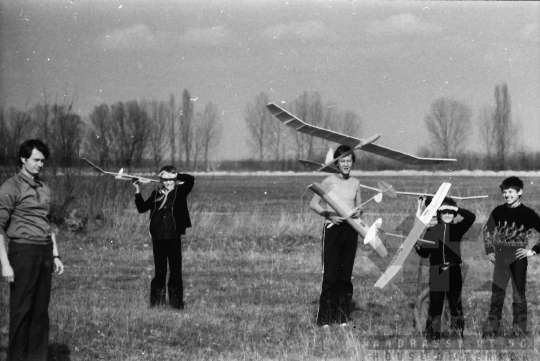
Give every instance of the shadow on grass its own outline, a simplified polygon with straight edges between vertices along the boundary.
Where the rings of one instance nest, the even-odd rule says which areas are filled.
[[[51,343],[53,344],[49,344],[48,349],[47,361],[70,361],[71,359],[71,352],[68,346],[64,344],[56,343]]]

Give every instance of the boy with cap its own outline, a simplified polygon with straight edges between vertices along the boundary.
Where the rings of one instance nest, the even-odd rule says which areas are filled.
[[[523,181],[517,177],[513,176],[504,180],[500,186],[505,204],[498,206],[492,211],[488,221],[483,230],[485,251],[490,261],[495,264],[493,275],[491,305],[483,336],[498,336],[506,290],[509,280],[512,279],[513,299],[513,334],[518,335],[527,334],[527,304],[525,295],[526,289],[526,274],[528,262],[527,258],[531,257],[540,252],[540,243],[536,244],[530,251],[526,249],[533,228],[540,233],[540,218],[534,210],[525,206],[520,200],[523,193]]]
[[[461,295],[463,281],[461,273],[461,242],[464,235],[474,223],[476,216],[471,212],[463,208],[458,207],[455,201],[451,197],[446,197],[437,211],[437,223],[426,231],[424,239],[435,243],[420,242],[415,245],[416,252],[423,258],[430,258],[429,284],[430,290],[430,302],[426,324],[426,339],[440,339],[441,325],[441,318],[445,296],[448,301],[452,319],[451,327],[458,336],[463,337],[464,322]],[[455,218],[458,214],[464,218],[460,222],[454,223]]]
[[[139,213],[144,213],[150,210],[150,225],[149,229],[152,239],[155,268],[155,276],[151,283],[150,302],[151,307],[165,303],[165,285],[167,273],[167,262],[169,265],[170,271],[168,284],[169,302],[173,308],[184,309],[183,293],[182,268],[181,235],[185,234],[185,230],[191,226],[187,203],[187,197],[194,185],[195,178],[188,174],[181,174],[172,166],[165,166],[160,169],[159,175],[162,183],[162,187],[153,191],[148,199],[144,200],[140,192],[139,184],[136,180],[133,184],[135,188],[135,204]]]

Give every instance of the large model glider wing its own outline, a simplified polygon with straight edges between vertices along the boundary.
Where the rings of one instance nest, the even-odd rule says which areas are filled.
[[[450,183],[443,183],[437,192],[432,201],[426,208],[419,217],[415,217],[415,222],[413,228],[400,247],[384,273],[375,284],[375,287],[383,288],[397,273],[399,271],[414,245],[419,238],[442,203],[451,185]]]
[[[160,181],[152,179],[139,176],[131,175],[125,173],[124,174],[122,168],[119,173],[109,172],[105,171],[85,158],[80,158],[83,160],[87,163],[93,168],[99,172],[105,174],[110,175],[115,177],[115,179],[128,180],[133,181],[131,180],[136,180],[142,183],[148,183],[153,182],[160,183]]]
[[[352,148],[356,148],[360,145],[362,150],[405,163],[415,165],[422,165],[437,164],[456,161],[456,159],[436,158],[425,158],[419,157],[379,145],[372,143],[362,145],[365,141],[361,139],[323,128],[308,124],[274,103],[269,103],[266,108],[277,118],[286,125],[293,128],[297,131],[305,134],[321,138],[335,143],[348,145]]]
[[[414,196],[435,196],[434,194],[414,192],[410,192],[396,191],[392,186],[386,182],[382,181],[378,183],[378,185],[381,192],[388,192],[393,198],[397,194],[407,195]],[[458,196],[454,196],[448,195],[446,196],[458,200],[465,200],[476,199],[487,198],[489,195],[469,196],[464,197]],[[377,190],[376,188],[372,188],[370,189]],[[368,189],[370,187],[364,186]]]
[[[349,218],[352,211],[332,191],[326,193],[320,184],[314,183],[307,187],[318,195],[332,207],[340,217],[346,218],[346,222],[354,229],[365,239],[370,228],[359,218]],[[384,245],[378,236],[374,235],[368,242],[381,257],[387,257],[387,251]]]

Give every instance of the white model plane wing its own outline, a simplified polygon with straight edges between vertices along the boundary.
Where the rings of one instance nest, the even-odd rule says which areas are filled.
[[[433,199],[420,216],[415,218],[415,224],[403,243],[397,251],[396,254],[390,263],[387,269],[375,284],[375,287],[382,288],[397,274],[415,244],[442,203],[451,185],[450,183],[443,183],[440,187]]]
[[[266,108],[279,120],[283,123],[299,132],[324,139],[335,143],[349,145],[352,149],[363,144],[365,140],[309,124],[303,121],[284,109],[273,103],[269,103]],[[437,164],[456,161],[456,159],[436,158],[423,158],[372,143],[361,146],[361,149],[368,152],[409,164],[416,165],[422,165]]]
[[[123,172],[123,168],[117,173],[104,171],[102,169],[85,158],[80,158],[83,160],[96,170],[101,173],[113,176],[115,179],[126,180],[137,180],[142,183],[148,183],[153,182],[160,183],[160,181],[153,179],[148,178],[139,176],[131,175],[124,173]]]
[[[386,182],[382,181],[378,183],[379,188],[383,192],[389,192],[393,194],[398,194],[414,196],[435,196],[434,194],[414,192],[410,192],[396,191],[396,190],[392,188],[394,187]],[[458,200],[465,200],[476,199],[487,198],[488,196],[489,195],[469,196],[461,197],[463,196],[457,196],[447,195],[447,197],[452,198]]]

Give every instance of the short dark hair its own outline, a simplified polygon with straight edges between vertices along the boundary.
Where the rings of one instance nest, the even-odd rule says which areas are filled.
[[[27,159],[31,157],[33,150],[36,149],[44,155],[45,159],[48,159],[50,154],[48,148],[41,140],[37,139],[31,139],[22,143],[19,150],[19,162],[22,164],[21,158]]]
[[[335,150],[334,155],[334,159],[335,159],[342,155],[342,154],[347,152],[351,150],[352,149],[350,146],[346,145],[341,145]],[[356,158],[354,152],[351,153],[353,163],[355,162]],[[334,162],[336,166],[338,165],[338,161],[336,161]]]
[[[172,165],[168,165],[161,167],[161,168],[158,173],[158,174],[162,172],[163,171],[170,173],[178,173],[176,168]]]
[[[524,185],[523,181],[519,178],[515,176],[511,176],[503,180],[503,181],[500,185],[501,192],[505,190],[505,189],[509,189],[512,188],[518,191],[523,190],[524,186]]]

